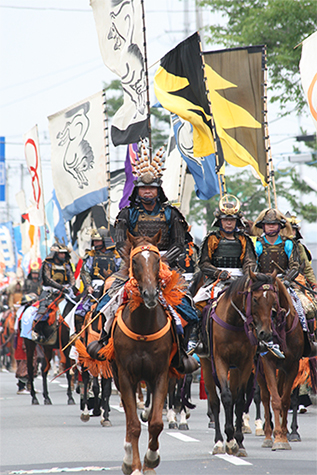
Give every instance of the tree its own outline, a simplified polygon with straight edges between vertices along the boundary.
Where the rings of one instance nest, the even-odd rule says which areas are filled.
[[[278,102],[283,110],[288,102],[295,102],[297,111],[300,112],[307,106],[301,85],[299,71],[299,64],[301,53],[301,47],[295,48],[307,37],[317,30],[316,0],[215,0],[202,0],[198,3],[202,6],[208,6],[212,12],[220,12],[227,22],[210,26],[207,30],[210,36],[207,40],[208,44],[222,43],[226,48],[239,46],[258,45],[267,45],[268,67],[271,84],[269,89],[272,93],[271,102]]]
[[[303,204],[301,197],[310,194],[315,197],[315,203],[317,194],[305,182],[299,178],[295,168],[291,168],[287,174],[276,172],[275,174],[276,190],[278,197],[284,197],[288,203],[289,208],[281,211],[285,212],[290,211],[308,222],[312,223],[317,221],[317,206],[311,202]],[[265,192],[259,180],[255,178],[249,169],[244,169],[241,173],[233,175],[226,176],[226,180],[227,192],[239,198],[241,205],[241,209],[246,219],[254,221],[261,211],[269,206]],[[191,197],[190,208],[190,212],[187,218],[190,222],[195,222],[200,225],[206,223],[209,230],[214,219],[213,213],[218,206],[219,198],[219,194],[207,201],[198,199],[194,192]],[[271,206],[275,207],[273,196],[271,194]],[[314,163],[310,166],[316,166]]]

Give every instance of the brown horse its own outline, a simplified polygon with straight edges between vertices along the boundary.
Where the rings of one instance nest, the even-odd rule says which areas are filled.
[[[262,446],[272,448],[272,450],[290,450],[291,448],[287,438],[287,416],[290,406],[293,383],[297,375],[299,367],[299,361],[302,356],[307,356],[309,350],[305,345],[305,340],[303,330],[290,296],[285,287],[279,279],[276,280],[278,286],[279,304],[281,312],[277,312],[276,321],[273,321],[281,347],[285,355],[285,359],[278,359],[269,353],[262,357],[265,378],[258,376],[258,379],[261,390],[261,397],[265,412],[265,439]],[[270,421],[270,399],[274,416],[274,444],[272,440],[272,427]],[[279,420],[282,416],[282,422]]]
[[[220,402],[216,391],[215,380],[221,392],[221,398],[225,413],[225,431],[227,438],[225,449],[228,454],[247,455],[246,451],[243,445],[242,417],[245,406],[245,398],[247,385],[251,372],[258,341],[269,341],[272,335],[271,320],[272,309],[277,297],[275,288],[276,272],[271,275],[257,274],[250,272],[250,276],[243,276],[232,282],[215,304],[211,308],[206,321],[210,329],[210,340],[211,358],[201,358],[201,364],[210,405],[215,418],[215,445],[213,453],[224,453],[223,440],[219,422]],[[233,412],[235,406],[236,423],[234,428],[233,419]],[[228,378],[230,372],[230,385]],[[207,308],[203,312],[208,312]]]
[[[123,309],[121,317],[118,315],[112,334],[114,351],[113,374],[115,382],[121,395],[126,417],[126,436],[124,444],[125,453],[122,468],[124,474],[141,474],[141,464],[138,445],[141,428],[140,421],[137,414],[136,393],[138,382],[145,380],[152,394],[152,405],[148,420],[149,442],[143,465],[143,473],[156,474],[154,468],[158,466],[160,461],[158,437],[163,429],[162,411],[168,388],[169,370],[171,359],[176,349],[171,328],[171,318],[160,302],[161,291],[167,301],[168,297],[164,292],[167,288],[169,279],[174,273],[161,263],[159,250],[156,246],[161,236],[161,230],[153,237],[134,237],[128,232],[128,239],[131,244],[130,259],[130,283],[137,293],[133,301],[133,294],[126,285],[129,302]],[[170,280],[171,293],[175,292],[177,285]]]

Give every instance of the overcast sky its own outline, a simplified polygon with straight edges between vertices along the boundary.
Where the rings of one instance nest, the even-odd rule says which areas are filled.
[[[14,194],[20,190],[22,179],[20,171],[24,158],[22,135],[38,124],[45,185],[45,199],[48,200],[53,186],[50,177],[50,148],[47,117],[101,90],[104,81],[108,83],[117,77],[104,66],[100,54],[92,11],[88,0],[0,0],[0,62],[1,66],[0,89],[0,135],[6,138],[6,158],[10,165],[9,176],[10,188],[15,188],[10,194],[10,206],[16,206]],[[148,66],[155,64],[163,55],[196,30],[196,17],[194,9],[194,0],[145,0],[148,60]],[[300,125],[310,133],[314,132],[313,122],[309,116],[299,119],[293,114],[285,119],[278,119],[278,107],[269,105],[269,128],[275,165],[279,166],[282,158],[293,152],[294,136],[299,134]],[[153,76],[157,68],[156,64],[150,70],[151,86],[151,103],[155,101],[153,90]],[[202,16],[203,25],[209,24],[215,18],[205,11]],[[29,178],[26,174],[23,178],[23,185],[27,192]],[[184,6],[187,2],[188,12],[184,14]],[[208,49],[217,49],[217,45]]]

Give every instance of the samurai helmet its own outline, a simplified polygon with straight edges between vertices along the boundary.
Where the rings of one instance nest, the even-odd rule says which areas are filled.
[[[295,214],[291,215],[291,214],[288,210],[287,212],[285,215],[285,216],[287,220],[290,224],[292,227],[294,231],[295,228],[296,232],[295,237],[298,241],[298,239],[303,239],[303,237],[300,232],[300,224],[299,226],[300,221],[296,216]]]
[[[36,301],[39,297],[34,293],[24,294],[21,300],[20,305],[30,305]]]
[[[38,274],[40,271],[40,263],[39,265],[38,261],[32,261],[30,265],[30,272],[35,273],[37,272]]]
[[[221,219],[228,218],[237,219],[237,226],[244,227],[242,220],[242,213],[240,210],[240,201],[234,195],[226,194],[221,198],[219,202],[218,209],[216,209],[214,213],[215,219],[211,226],[220,227],[221,225]]]
[[[102,241],[106,249],[110,249],[115,247],[115,245],[112,239],[108,230],[103,226],[96,229],[92,229],[91,232],[91,236],[92,246],[94,241]]]
[[[260,213],[258,217],[255,221],[252,230],[253,230],[253,234],[258,236],[262,233],[258,230],[263,228],[263,224],[279,224],[282,231],[283,229],[282,235],[292,237],[292,229],[290,224],[286,218],[278,209],[274,208],[266,208]]]
[[[140,152],[138,152],[139,159],[135,162],[133,172],[136,177],[134,184],[134,188],[129,199],[133,204],[137,196],[137,189],[140,187],[150,186],[159,188],[158,195],[161,202],[168,201],[162,188],[162,179],[161,179],[164,169],[165,159],[164,157],[165,151],[163,146],[158,150],[154,158],[150,160],[148,151],[146,146],[144,140],[141,140]]]
[[[70,252],[66,244],[62,243],[56,238],[56,240],[53,244],[50,249],[50,253],[48,257],[51,259],[55,259],[53,258],[56,257],[58,253],[64,253],[66,254],[65,258],[65,262],[69,261],[70,259]]]

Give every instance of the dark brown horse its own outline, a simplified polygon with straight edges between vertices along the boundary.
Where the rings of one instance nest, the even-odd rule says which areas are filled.
[[[300,357],[305,356],[305,351],[309,352],[305,345],[304,333],[297,314],[290,297],[285,287],[279,279],[276,280],[278,286],[279,304],[281,311],[279,316],[277,311],[277,320],[273,322],[280,340],[280,345],[285,355],[285,359],[278,359],[269,353],[262,357],[265,379],[259,375],[258,379],[261,389],[261,397],[265,412],[265,439],[262,446],[272,448],[272,450],[287,450],[292,449],[287,438],[287,414],[290,407],[292,387],[298,372]],[[271,401],[274,419],[274,444],[271,436],[273,432],[270,422],[270,403]],[[282,422],[279,420],[282,416]]]
[[[52,402],[49,396],[47,377],[50,366],[50,362],[52,358],[54,349],[61,349],[69,342],[69,328],[64,321],[64,318],[73,307],[74,303],[67,302],[65,308],[64,306],[63,314],[58,321],[54,323],[54,331],[52,339],[53,340],[55,336],[55,343],[42,345],[44,356],[41,362],[41,369],[43,384],[43,396],[45,405],[51,405]],[[24,338],[24,341],[26,349],[27,358],[28,376],[30,387],[30,392],[32,400],[32,405],[39,405],[34,386],[34,372],[33,359],[37,343],[32,340],[30,334],[30,338]],[[72,394],[72,376],[69,371],[72,365],[69,357],[70,347],[64,352],[66,360],[65,364],[68,383],[67,395],[68,399],[67,401],[69,405],[75,404]]]
[[[215,441],[214,454],[225,452],[245,457],[247,454],[243,444],[242,417],[245,406],[245,398],[247,385],[251,372],[258,341],[269,341],[272,335],[271,320],[272,308],[277,299],[275,285],[276,273],[271,275],[257,274],[250,272],[250,276],[243,276],[232,282],[211,310],[207,324],[210,329],[210,340],[211,358],[200,358],[209,401],[215,418]],[[215,380],[221,392],[221,398],[225,413],[225,431],[227,438],[225,450],[219,422],[220,402],[217,394]],[[235,427],[233,421],[233,414],[234,408],[236,417]],[[228,377],[230,372],[230,384]]]
[[[172,354],[176,350],[171,329],[171,318],[160,302],[160,295],[162,291],[165,299],[169,298],[164,292],[167,287],[169,278],[173,273],[169,270],[163,275],[167,268],[161,263],[160,254],[156,246],[160,239],[161,231],[152,238],[144,237],[134,237],[128,233],[128,239],[132,246],[130,254],[130,284],[136,291],[136,300],[133,301],[133,294],[126,285],[130,303],[123,308],[122,317],[118,316],[113,328],[113,341],[114,353],[113,374],[115,382],[120,392],[126,416],[126,436],[124,444],[125,453],[122,468],[124,474],[141,474],[141,464],[138,443],[141,430],[141,425],[137,414],[136,393],[138,382],[145,380],[152,394],[152,405],[148,421],[149,439],[148,448],[144,458],[143,473],[155,474],[154,468],[159,465],[160,460],[158,439],[163,427],[162,412],[168,388],[169,370]],[[173,285],[171,291],[175,292],[177,285]]]

